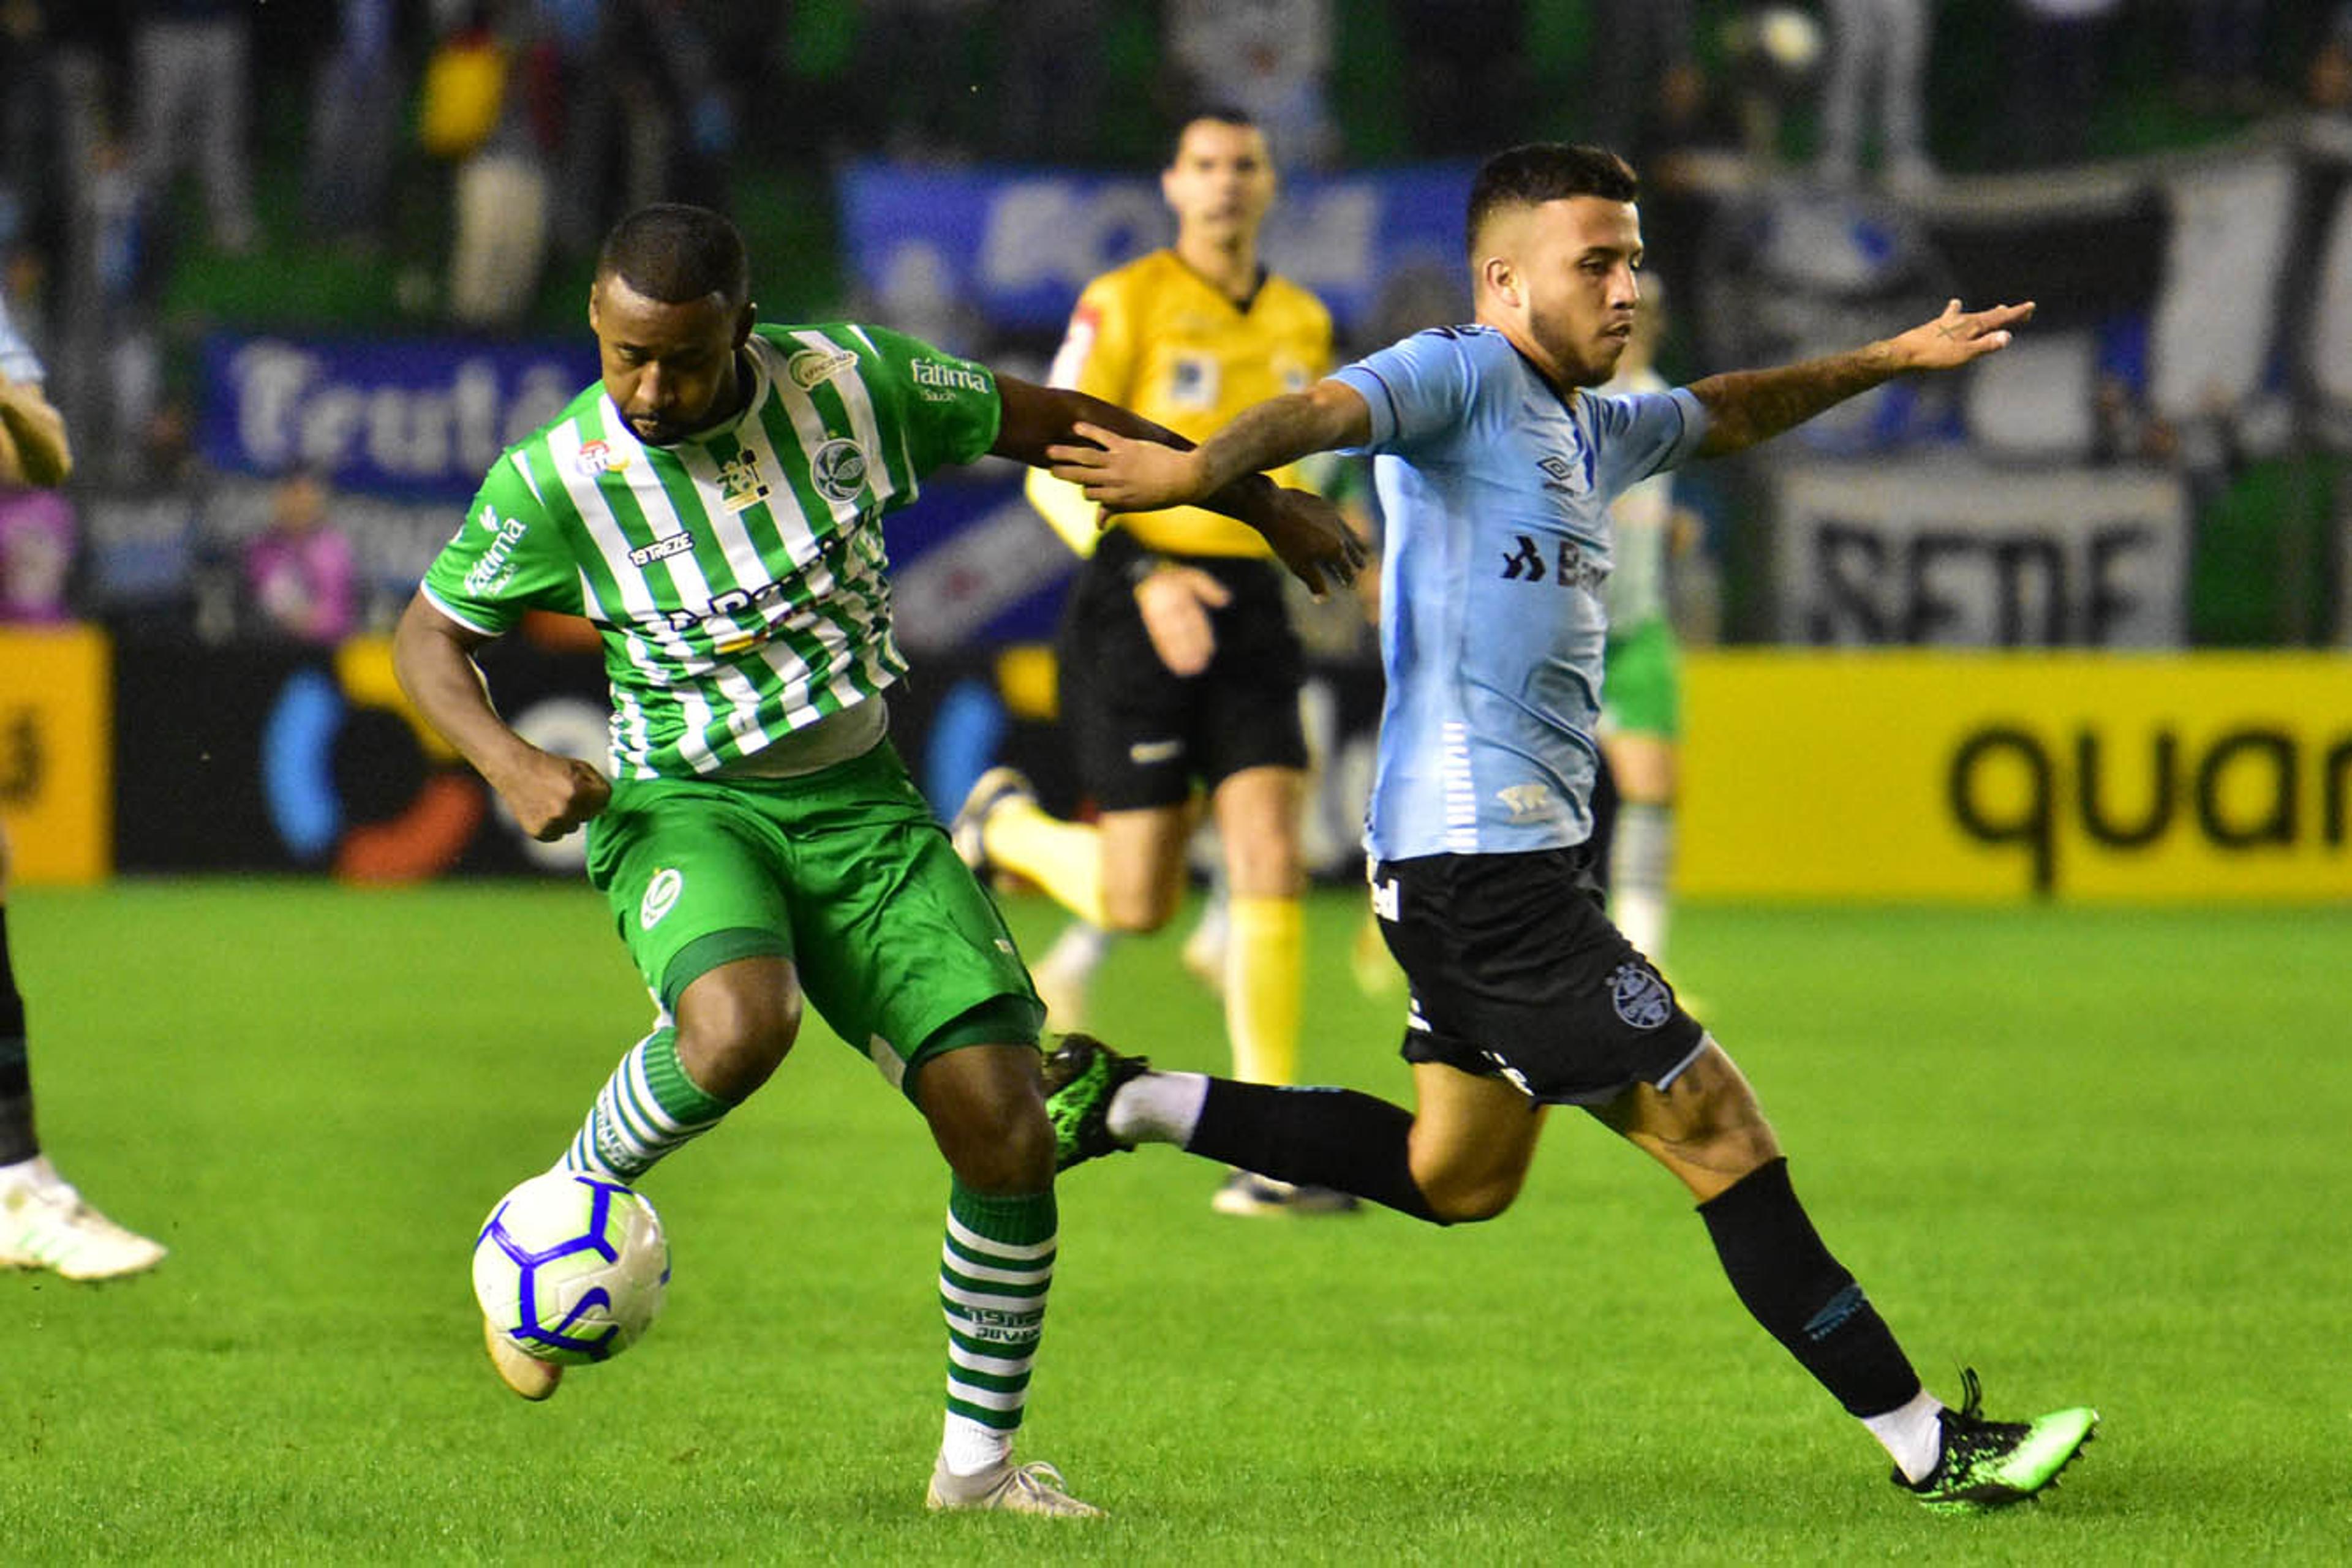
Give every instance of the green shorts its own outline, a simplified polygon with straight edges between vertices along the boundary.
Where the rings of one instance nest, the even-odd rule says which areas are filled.
[[[931,1057],[967,1044],[1035,1044],[1045,1012],[996,906],[963,863],[887,742],[863,755],[801,777],[778,780],[621,780],[588,834],[588,877],[607,897],[619,932],[647,984],[667,1011],[694,979],[723,963],[752,955],[792,959],[805,995],[828,1025],[912,1099],[916,1068]]]
[[[1679,649],[1669,622],[1660,616],[1625,628],[1622,636],[1613,630],[1605,644],[1602,729],[1607,733],[1649,735],[1672,740],[1680,736]]]

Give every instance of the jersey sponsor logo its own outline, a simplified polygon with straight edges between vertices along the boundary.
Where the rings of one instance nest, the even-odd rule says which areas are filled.
[[[1523,533],[1513,535],[1515,548],[1505,554],[1500,576],[1506,580],[1539,584],[1550,579],[1559,585],[1597,594],[1608,578],[1608,568],[1603,563],[1586,553],[1574,541],[1563,538],[1558,542],[1554,562],[1547,563],[1542,547],[1533,536]]]
[[[782,579],[772,579],[755,587],[729,589],[713,596],[707,605],[654,612],[650,618],[659,621],[673,632],[688,633],[709,623],[740,621],[749,614],[770,618],[785,606],[796,591],[806,593],[807,571]],[[822,560],[836,572],[851,570],[845,557],[856,546],[847,537],[852,529],[878,525],[880,510],[870,507],[861,511],[856,523],[827,543]],[[730,627],[713,626],[713,637],[727,635]]]
[[[1609,977],[1612,1010],[1629,1027],[1647,1031],[1660,1027],[1671,1018],[1674,1009],[1671,994],[1662,979],[1643,963],[1636,961],[1621,964]]]
[[[575,468],[582,474],[592,477],[609,472],[620,472],[628,467],[630,459],[626,453],[616,450],[606,440],[597,438],[583,442],[574,458]]]
[[[475,598],[488,597],[505,586],[513,575],[512,552],[529,529],[521,520],[499,518],[493,509],[486,505],[478,521],[497,536],[482,556],[467,570],[464,581],[465,592]]]
[[[1588,494],[1591,489],[1591,454],[1587,450],[1579,455],[1581,458],[1554,454],[1539,459],[1538,466],[1546,477],[1544,488],[1549,491],[1574,496]]]
[[[1553,815],[1556,797],[1548,786],[1540,783],[1522,783],[1496,791],[1496,798],[1510,813],[1514,822],[1523,822]]]
[[[681,871],[675,868],[658,868],[648,883],[642,899],[638,914],[641,930],[649,931],[675,907],[682,892],[683,879]]]
[[[1129,760],[1139,765],[1150,765],[1172,761],[1182,755],[1184,747],[1181,737],[1136,742],[1129,748]]]
[[[641,568],[655,563],[689,551],[692,547],[691,536],[681,531],[629,551],[628,558],[633,564]]]
[[[919,388],[933,388],[948,392],[961,391],[984,394],[992,391],[992,384],[985,374],[972,367],[919,358],[910,363],[910,380]]]
[[[853,351],[808,348],[794,353],[787,362],[787,374],[803,389],[812,389],[856,364],[857,357]]]
[[[756,456],[747,451],[740,452],[719,466],[718,479],[722,503],[730,512],[739,512],[767,500],[772,489],[761,472]]]
[[[854,500],[865,485],[868,468],[867,457],[856,441],[839,437],[824,443],[812,458],[810,467],[812,482],[830,501],[844,502]]]
[[[1010,1310],[957,1303],[953,1310],[959,1321],[957,1327],[966,1337],[979,1342],[1011,1344],[1026,1343],[1038,1333],[1045,1309]]]

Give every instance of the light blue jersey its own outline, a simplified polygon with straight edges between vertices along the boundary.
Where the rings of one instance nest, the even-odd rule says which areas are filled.
[[[1370,405],[1375,481],[1386,524],[1381,641],[1387,687],[1366,840],[1374,859],[1550,849],[1589,837],[1606,622],[1600,593],[1612,565],[1609,502],[1631,485],[1690,458],[1706,431],[1706,415],[1687,389],[1610,397],[1581,391],[1564,399],[1496,329],[1471,326],[1424,331],[1335,373]]]

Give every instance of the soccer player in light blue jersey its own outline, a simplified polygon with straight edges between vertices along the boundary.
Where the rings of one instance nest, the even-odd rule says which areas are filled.
[[[14,858],[6,822],[0,818],[0,1268],[49,1269],[71,1280],[96,1280],[139,1273],[154,1267],[167,1253],[161,1244],[123,1228],[88,1203],[46,1156],[36,1130],[25,1005],[16,985],[8,935],[6,904]],[[55,488],[68,479],[74,464],[63,417],[45,395],[45,368],[0,301],[0,487]],[[44,532],[34,532],[37,563],[56,542]],[[10,601],[0,581],[0,613]],[[11,563],[0,558],[0,579]]]
[[[1055,472],[1111,510],[1163,506],[1321,449],[1370,451],[1385,520],[1381,645],[1388,687],[1367,829],[1373,904],[1412,991],[1402,1053],[1414,1068],[1415,1111],[1351,1091],[1288,1089],[1153,1070],[1077,1035],[1047,1065],[1062,1163],[1159,1141],[1280,1180],[1330,1185],[1439,1225],[1498,1215],[1519,1192],[1550,1105],[1576,1105],[1657,1161],[1690,1190],[1734,1289],[1751,1314],[1887,1448],[1896,1481],[1933,1509],[1969,1510],[2021,1500],[2048,1486],[2093,1434],[2096,1413],[2079,1407],[2018,1423],[1981,1416],[1972,1372],[1958,1410],[1927,1394],[1885,1322],[1819,1237],[1793,1191],[1778,1140],[1738,1067],[1601,911],[1587,861],[1606,626],[1601,594],[1613,561],[1609,503],[1628,487],[1692,458],[1739,451],[1904,372],[1951,370],[2005,346],[2031,303],[1966,312],[1956,300],[1935,320],[1850,353],[1774,369],[1716,375],[1672,391],[1601,396],[1635,328],[1643,247],[1633,173],[1612,153],[1543,143],[1496,154],[1474,182],[1466,224],[1476,322],[1421,332],[1349,366],[1307,391],[1257,404],[1193,450],[1179,453],[1086,427],[1088,442],[1055,448]]]

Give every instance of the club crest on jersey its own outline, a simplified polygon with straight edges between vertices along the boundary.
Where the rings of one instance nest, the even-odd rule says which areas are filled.
[[[811,458],[811,478],[817,489],[829,500],[838,502],[853,500],[866,482],[867,460],[863,449],[852,439],[836,437],[824,443]]]
[[[621,471],[628,466],[630,459],[625,452],[617,451],[604,439],[597,438],[583,442],[574,458],[575,468],[583,476],[593,477],[605,473]]]
[[[813,389],[855,364],[857,357],[854,352],[847,350],[808,348],[795,353],[787,361],[787,374],[803,389]]]
[[[717,477],[722,503],[730,512],[739,512],[765,500],[771,493],[770,486],[761,471],[757,458],[748,451],[741,452],[719,465]]]
[[[1611,1003],[1615,1013],[1630,1028],[1654,1030],[1668,1021],[1674,1011],[1673,997],[1662,979],[1645,964],[1637,961],[1622,963],[1610,976]]]
[[[639,917],[641,930],[650,931],[674,908],[683,889],[682,873],[675,868],[661,868],[650,879],[641,900]]]

